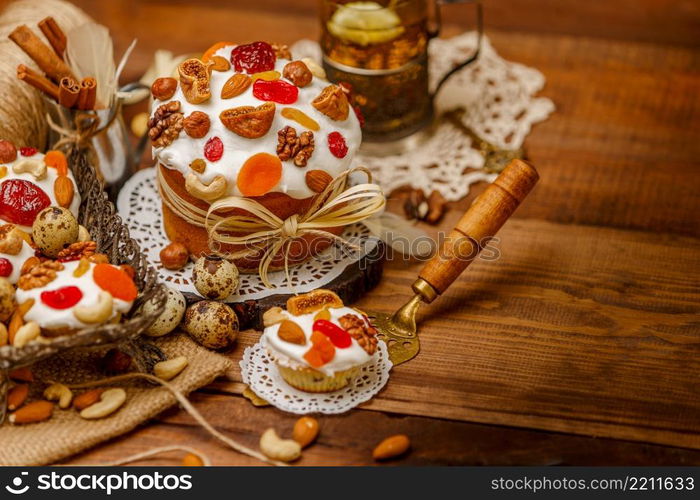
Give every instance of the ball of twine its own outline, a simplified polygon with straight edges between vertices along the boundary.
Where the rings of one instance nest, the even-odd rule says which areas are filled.
[[[17,146],[31,146],[44,149],[47,135],[47,126],[45,116],[45,105],[42,94],[16,77],[17,65],[23,64],[40,72],[36,64],[7,37],[16,26],[25,24],[47,43],[45,37],[37,27],[38,22],[48,16],[54,17],[60,27],[66,32],[75,27],[91,21],[90,17],[75,5],[62,0],[19,0],[7,6],[0,16],[0,95],[0,139],[10,140]]]

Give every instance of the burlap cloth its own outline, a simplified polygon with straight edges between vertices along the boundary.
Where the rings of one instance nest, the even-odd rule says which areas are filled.
[[[176,399],[167,389],[138,381],[130,381],[109,386],[122,386],[127,391],[127,401],[117,413],[104,419],[91,421],[82,419],[74,409],[60,410],[57,406],[51,419],[45,422],[20,426],[13,426],[6,422],[0,429],[0,465],[20,466],[49,464],[78,453],[99,443],[128,432],[176,403]],[[232,362],[223,356],[205,349],[195,343],[184,334],[178,333],[152,341],[169,357],[186,356],[189,362],[188,367],[170,383],[185,394],[208,384],[231,367]],[[104,351],[72,351],[36,364],[32,369],[37,380],[31,384],[33,398],[39,398],[46,385],[40,381],[51,380],[69,383],[78,383],[105,377],[97,368]]]

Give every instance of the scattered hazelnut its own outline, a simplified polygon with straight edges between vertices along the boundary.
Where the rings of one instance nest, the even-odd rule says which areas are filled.
[[[154,81],[151,87],[151,92],[154,98],[161,101],[170,99],[174,94],[177,88],[177,81],[175,78],[167,77],[162,77],[164,78],[159,78]]]
[[[109,373],[123,373],[129,370],[132,362],[131,356],[115,348],[112,348],[106,353],[101,362],[101,367],[104,372]]]
[[[285,65],[283,72],[284,78],[288,79],[298,87],[304,87],[310,84],[313,78],[313,74],[305,63],[301,61],[294,61]]]
[[[59,252],[78,240],[79,234],[79,226],[77,221],[70,210],[61,207],[51,206],[39,212],[33,224],[32,229],[33,241],[42,253],[46,256],[52,258],[56,258]]]
[[[232,263],[218,256],[212,255],[206,255],[197,259],[193,271],[193,281],[196,289],[203,297],[214,300],[222,300],[228,297],[237,290],[239,283],[239,273],[237,267]]]
[[[196,303],[187,308],[182,328],[196,341],[203,346],[212,349],[220,349],[228,347],[234,343],[238,335],[238,317],[231,307],[220,302],[204,300]]]
[[[5,140],[0,140],[0,163],[10,163],[14,161],[17,156],[17,152],[16,148],[12,142]]]
[[[160,316],[148,327],[144,333],[148,336],[155,337],[166,335],[175,329],[180,323],[184,315],[186,307],[186,302],[182,293],[170,287],[166,287],[167,297],[164,309]],[[155,305],[151,301],[144,303],[143,310],[144,313],[149,314],[155,310]]]
[[[184,119],[183,123],[184,129],[188,136],[195,138],[202,138],[206,136],[209,131],[211,122],[209,117],[206,113],[199,111],[194,111]]]
[[[186,265],[189,259],[189,251],[183,244],[176,242],[172,242],[162,249],[159,255],[160,255],[161,263],[164,268],[171,270],[180,270]]]

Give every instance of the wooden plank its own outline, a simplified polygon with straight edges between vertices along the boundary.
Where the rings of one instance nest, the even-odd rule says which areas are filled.
[[[306,450],[298,464],[308,466],[331,465],[372,465],[371,451],[379,440],[396,433],[405,433],[412,439],[412,452],[403,458],[387,463],[391,465],[617,465],[685,465],[700,464],[700,452],[637,443],[608,440],[423,418],[380,414],[375,412],[355,411],[341,416],[319,416],[321,431],[318,441]],[[65,464],[76,465],[104,463],[159,446],[169,446],[177,443],[195,448],[207,454],[215,465],[259,465],[258,461],[231,451],[210,437],[183,411],[174,409],[164,413],[158,420],[119,439],[72,458]],[[272,408],[256,408],[241,397],[198,392],[191,398],[196,407],[222,432],[248,446],[256,449],[259,436],[266,428],[273,427],[283,436],[289,436],[297,416],[280,412]],[[178,465],[183,453],[171,453],[138,463],[144,465]]]
[[[421,310],[421,354],[411,362],[395,367],[388,387],[364,408],[398,413],[526,427],[700,448],[700,388],[696,382],[700,367],[700,259],[695,238],[657,237],[638,232],[562,225],[532,220],[510,220],[500,234],[500,260],[493,262],[477,261],[439,300]],[[409,290],[420,266],[388,262],[383,282],[357,305],[367,309],[394,310],[409,298]],[[232,355],[237,359],[244,347],[257,341],[259,334],[248,330],[241,337],[241,344]],[[460,214],[452,213],[444,225],[448,228]]]

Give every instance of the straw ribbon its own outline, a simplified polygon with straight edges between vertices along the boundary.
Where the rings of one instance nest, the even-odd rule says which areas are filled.
[[[210,248],[223,244],[242,246],[242,250],[225,254],[230,258],[239,258],[262,253],[258,269],[262,281],[269,288],[274,288],[268,277],[269,268],[276,256],[283,254],[286,279],[290,282],[289,268],[290,246],[293,241],[306,236],[316,236],[329,239],[342,245],[352,247],[356,246],[326,229],[347,226],[364,220],[382,211],[385,205],[385,197],[380,187],[372,182],[371,172],[363,167],[357,167],[346,171],[335,177],[323,191],[315,197],[310,208],[302,215],[295,214],[285,219],[281,219],[264,206],[253,199],[237,196],[223,198],[212,203],[206,213],[181,198],[170,188],[159,172],[158,177],[160,189],[166,204],[190,223],[205,228],[209,236]],[[367,177],[367,182],[347,188],[348,176],[356,172],[363,172]],[[236,209],[245,213],[223,216],[216,213],[231,211]]]

